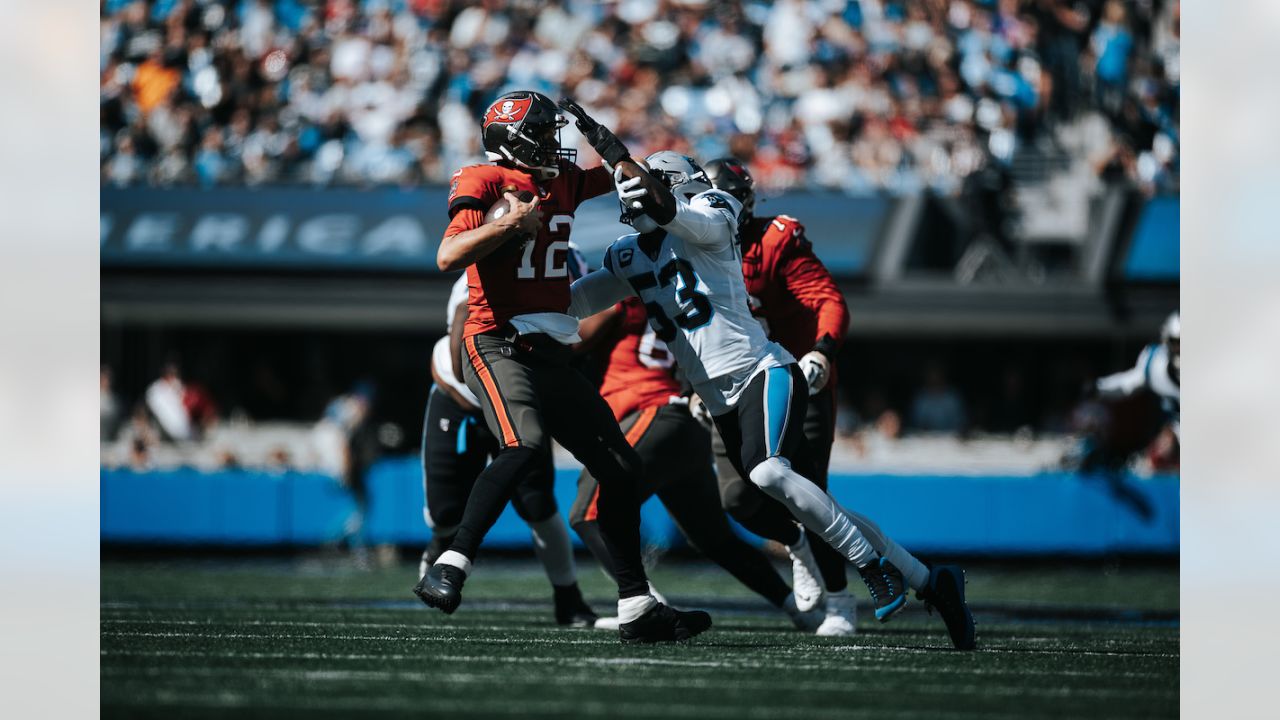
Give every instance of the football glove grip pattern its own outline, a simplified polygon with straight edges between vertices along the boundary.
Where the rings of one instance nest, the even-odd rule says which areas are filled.
[[[606,127],[602,125],[589,116],[583,108],[570,98],[562,98],[559,103],[560,107],[568,114],[575,118],[575,124],[578,129],[610,168],[616,168],[619,162],[630,158],[630,154],[625,145]]]

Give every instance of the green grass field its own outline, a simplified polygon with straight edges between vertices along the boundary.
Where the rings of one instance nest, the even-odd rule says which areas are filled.
[[[968,593],[979,625],[979,652],[951,652],[941,621],[922,612],[917,602],[888,625],[875,624],[864,604],[856,638],[822,639],[792,631],[789,622],[717,569],[698,564],[666,562],[651,575],[677,605],[710,609],[716,622],[713,629],[686,646],[624,647],[611,632],[558,629],[551,620],[549,587],[534,562],[484,561],[467,585],[463,606],[453,617],[425,608],[410,593],[417,564],[368,571],[333,557],[279,560],[103,561],[101,584],[101,702],[104,716],[161,718],[227,716],[390,717],[826,718],[1077,717],[1081,718],[1174,717],[1178,711],[1178,579],[1175,567],[972,565]],[[613,614],[609,583],[582,562],[583,587],[597,612]]]

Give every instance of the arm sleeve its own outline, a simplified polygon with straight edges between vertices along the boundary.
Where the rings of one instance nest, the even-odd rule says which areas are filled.
[[[588,200],[614,191],[614,185],[612,175],[607,167],[601,166],[579,171],[577,200],[578,204]]]
[[[715,191],[710,191],[696,196],[689,202],[677,201],[676,213],[673,219],[664,225],[665,229],[674,233],[688,242],[707,247],[714,247],[733,242],[737,232],[737,219],[741,206],[737,200],[726,194]]]
[[[464,207],[454,211],[451,220],[444,233],[444,237],[448,238],[465,231],[474,229],[483,225],[484,213],[477,209]]]
[[[1140,353],[1137,364],[1133,368],[1098,379],[1096,385],[1099,395],[1105,398],[1115,398],[1128,397],[1147,385],[1146,371],[1152,348],[1148,347]]]
[[[610,307],[633,294],[630,286],[607,269],[603,268],[592,272],[571,284],[571,298],[569,314],[580,319],[589,317]]]
[[[812,251],[812,246],[804,236],[804,227],[796,224],[791,231],[793,235],[777,267],[778,276],[787,290],[806,308],[817,316],[815,344],[826,335],[836,343],[836,349],[843,343],[849,323],[849,313],[847,304],[830,273]]]

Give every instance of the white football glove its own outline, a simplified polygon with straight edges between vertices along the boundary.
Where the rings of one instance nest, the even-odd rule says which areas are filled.
[[[799,366],[806,379],[810,396],[817,394],[826,386],[830,376],[830,364],[827,358],[823,353],[816,351],[810,351],[799,360]]]
[[[714,425],[713,418],[709,410],[698,394],[694,393],[689,396],[688,401],[689,410],[694,419],[710,430]]]
[[[636,209],[641,209],[641,204],[639,199],[647,195],[649,191],[642,184],[642,178],[638,177],[627,179],[623,177],[621,166],[614,168],[613,176],[616,189],[620,199],[626,206]]]

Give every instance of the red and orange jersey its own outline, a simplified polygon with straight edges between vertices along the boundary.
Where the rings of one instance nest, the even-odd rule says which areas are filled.
[[[584,201],[613,190],[612,178],[604,166],[585,171],[569,162],[560,162],[561,173],[555,178],[540,182],[524,171],[493,165],[466,166],[453,175],[449,197],[450,222],[445,237],[478,227],[483,223],[485,213],[507,192],[527,191],[540,198],[543,226],[531,241],[509,243],[467,268],[469,313],[465,328],[466,336],[498,328],[517,315],[542,312],[565,312],[570,302],[569,239],[576,209]]]
[[[604,345],[609,350],[600,393],[613,411],[616,419],[620,420],[635,411],[668,403],[672,397],[681,395],[681,387],[675,376],[675,360],[663,341],[658,338],[648,323],[645,309],[638,298],[631,297],[619,304],[620,321]]]
[[[800,222],[791,216],[780,215],[773,217],[757,217],[742,226],[739,233],[742,245],[743,271],[753,313],[764,325],[769,337],[782,345],[797,359],[811,351],[818,340],[828,335],[837,343],[843,342],[849,322],[847,305],[830,273],[816,256]]]

